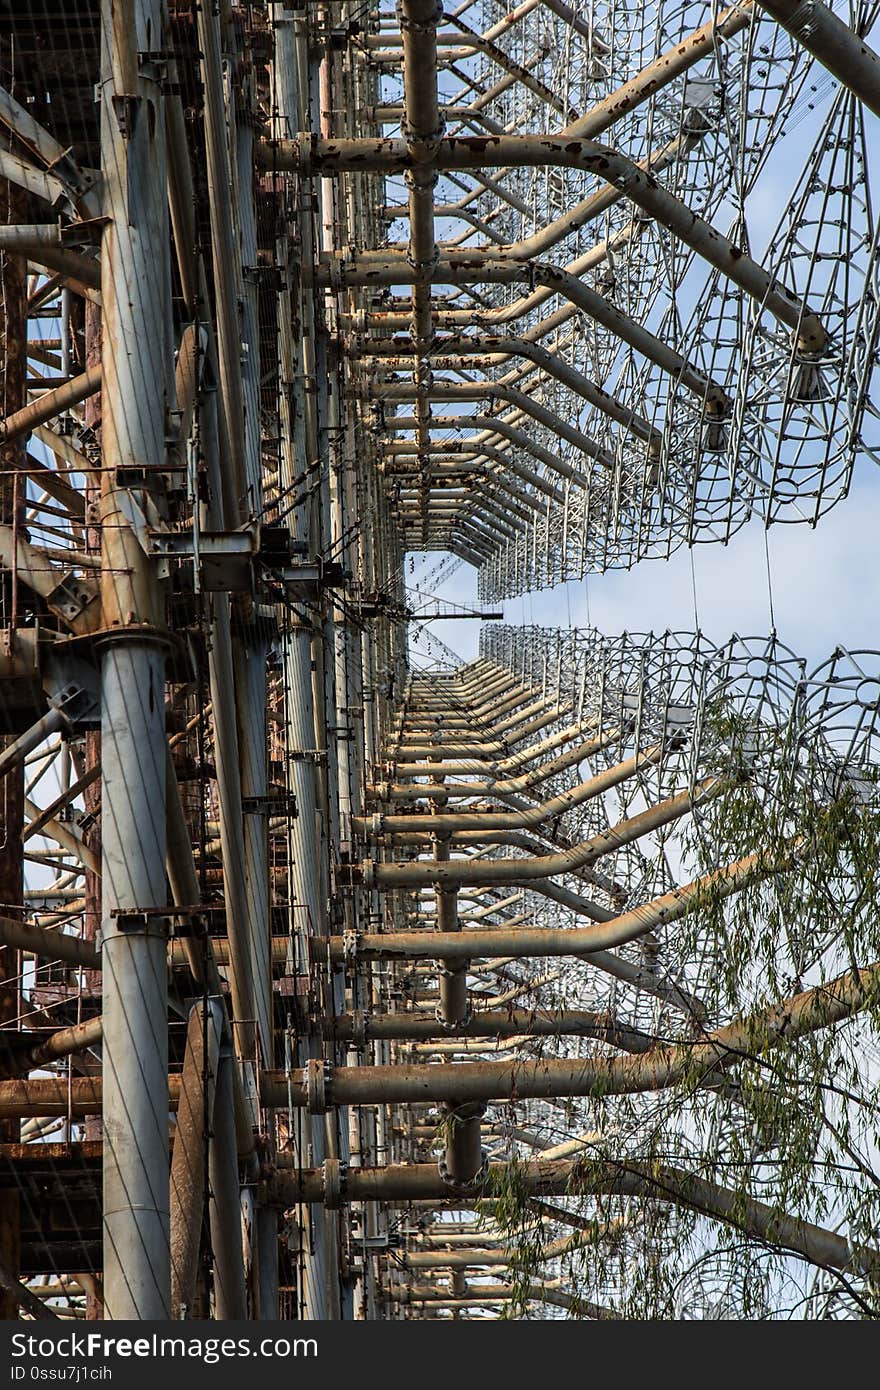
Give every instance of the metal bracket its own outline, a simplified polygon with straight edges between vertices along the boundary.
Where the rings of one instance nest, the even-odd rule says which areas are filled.
[[[289,762],[309,762],[316,765],[321,765],[326,762],[327,755],[326,750],[314,749],[295,749],[287,752],[286,757]]]
[[[96,591],[84,580],[69,573],[63,577],[52,591],[44,596],[47,606],[67,622],[72,624],[98,596]]]
[[[151,935],[166,938],[169,934],[169,918],[174,909],[167,907],[158,908],[123,908],[110,910],[109,916],[120,934],[132,934]]]
[[[342,566],[334,562],[325,562],[319,557],[312,561],[294,561],[278,571],[276,576],[283,585],[287,597],[305,602],[316,601],[324,589],[342,588],[351,578],[351,574]]]
[[[152,536],[156,533],[165,534],[166,530],[162,524],[155,503],[146,491],[140,490],[141,495],[139,500],[130,486],[120,486],[115,495],[115,502],[119,509],[125,516],[144,553],[148,555],[152,552]],[[119,476],[121,470],[117,470],[117,483]]]
[[[391,1249],[398,1248],[398,1242],[387,1233],[373,1236],[362,1235],[358,1232],[353,1232],[353,1238],[361,1250],[374,1253],[380,1253]]]
[[[133,134],[142,99],[139,94],[113,93],[110,98],[111,103],[120,133],[124,139],[130,139]]]
[[[171,560],[198,562],[200,589],[211,592],[251,592],[254,586],[253,565],[259,549],[259,528],[222,532],[200,532],[197,539],[192,532],[170,532],[166,530],[152,530],[150,537],[150,551],[163,565],[160,569],[160,579],[168,576]]]
[[[366,874],[366,865],[371,865],[371,861],[364,861],[364,865],[352,864],[337,864],[335,878],[336,887],[340,889],[349,889],[361,886],[368,887],[373,886],[372,881],[368,881]]]
[[[54,644],[47,651],[44,658],[43,685],[49,704],[61,710],[77,731],[100,726],[100,699],[98,674],[93,666],[63,644]]]

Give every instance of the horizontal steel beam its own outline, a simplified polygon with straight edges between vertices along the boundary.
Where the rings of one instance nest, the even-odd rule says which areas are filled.
[[[592,1011],[536,1008],[531,1010],[475,1011],[468,1020],[459,1024],[454,1031],[454,1037],[472,1039],[488,1038],[581,1036],[591,1037],[630,1052],[647,1052],[657,1041],[651,1035],[617,1022],[610,1015]],[[344,1014],[323,1024],[325,1036],[340,1041],[354,1041],[363,1044],[378,1040],[423,1041],[434,1039],[448,1041],[451,1031],[430,1015],[422,1017],[412,1013],[388,1014]]]
[[[534,1160],[516,1167],[518,1190],[537,1195],[633,1197],[644,1200],[670,1202],[729,1225],[797,1255],[818,1266],[856,1272],[875,1278],[880,1267],[880,1249],[851,1244],[844,1236],[787,1214],[743,1193],[675,1168],[636,1160],[609,1162]],[[435,1164],[415,1164],[346,1170],[343,1194],[348,1201],[397,1201],[434,1200],[460,1209],[479,1201],[491,1201],[493,1192],[503,1185],[507,1169],[506,1164],[490,1164],[486,1181],[463,1190],[452,1189],[442,1178]],[[280,1174],[270,1183],[270,1194],[283,1206],[293,1206],[301,1202],[324,1203],[329,1184],[322,1169]]]
[[[808,354],[822,351],[828,336],[817,315],[808,310],[795,293],[777,281],[742,250],[662,186],[652,176],[616,150],[593,141],[548,135],[460,137],[438,141],[434,164],[439,170],[503,165],[513,167],[569,166],[591,173],[622,190],[626,196],[797,334],[799,348]],[[325,140],[313,134],[266,146],[266,161],[307,175],[370,172],[399,173],[412,167],[412,157],[404,140]]]

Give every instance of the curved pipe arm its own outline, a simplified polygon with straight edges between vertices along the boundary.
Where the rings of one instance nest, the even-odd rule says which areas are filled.
[[[659,745],[618,763],[566,792],[528,809],[500,813],[476,812],[469,814],[445,812],[442,816],[428,815],[400,816],[380,814],[369,817],[354,818],[352,823],[355,830],[368,835],[394,834],[411,831],[428,834],[439,831],[479,831],[530,828],[557,817],[634,775],[643,768],[655,765],[663,755],[663,746]]]
[[[553,877],[587,866],[603,855],[612,852],[674,821],[727,789],[731,783],[722,778],[711,777],[698,784],[695,788],[674,796],[643,812],[623,820],[600,835],[561,853],[532,859],[479,862],[455,860],[444,862],[435,860],[410,863],[377,863],[367,859],[361,867],[363,885],[386,890],[429,883],[442,887],[464,884],[509,884]]]

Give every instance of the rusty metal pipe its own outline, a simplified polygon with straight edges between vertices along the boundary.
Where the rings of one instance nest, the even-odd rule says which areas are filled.
[[[578,371],[565,360],[537,344],[526,339],[503,336],[486,336],[479,339],[458,335],[434,339],[430,346],[430,356],[445,360],[444,352],[452,362],[473,355],[480,359],[486,357],[486,366],[491,367],[509,357],[520,357],[529,361],[549,376],[559,381],[603,414],[640,440],[658,448],[661,434],[636,411],[621,402]],[[373,358],[387,366],[405,365],[407,353],[415,350],[406,340],[365,338],[350,351],[353,357]]]
[[[593,1011],[533,1009],[529,1010],[490,1010],[474,1011],[469,1019],[463,1021],[454,1029],[457,1038],[506,1038],[519,1036],[540,1037],[582,1036],[594,1038],[631,1052],[649,1051],[656,1041],[651,1035],[617,1022],[607,1014]],[[382,1039],[413,1042],[447,1038],[448,1033],[436,1018],[401,1013],[384,1015],[366,1014],[358,1020],[350,1013],[324,1023],[325,1035],[344,1041],[351,1041],[361,1029],[367,1042]]]
[[[0,422],[0,442],[9,443],[28,434],[38,426],[43,424],[93,395],[101,389],[102,374],[100,366],[94,366],[69,381],[42,394],[39,398]]]
[[[102,1037],[102,1021],[99,1016],[48,1034],[35,1034],[35,1041],[24,1050],[11,1049],[7,1058],[0,1062],[0,1073],[22,1075],[33,1069],[43,1068],[53,1061],[85,1051],[100,1044]],[[0,1032],[0,1043],[3,1036]]]
[[[557,294],[672,377],[714,409],[724,414],[729,411],[731,403],[723,387],[656,336],[566,269],[556,265],[530,260],[517,265],[507,264],[494,265],[488,257],[480,269],[457,270],[453,264],[447,272],[443,261],[438,261],[434,279],[441,282],[447,275],[455,283],[510,283],[518,280],[543,286],[553,294]],[[470,316],[479,327],[491,329],[522,317],[513,305],[511,311],[503,309],[482,316],[478,313]],[[454,353],[460,350],[461,337],[450,336],[436,340],[432,351]],[[390,263],[383,273],[389,283],[399,283],[408,277],[398,263]],[[475,340],[480,345],[467,351],[493,351],[490,338],[488,347],[483,340]],[[376,283],[376,266],[371,265],[367,273],[370,283]],[[346,280],[351,283],[351,274],[346,274]],[[499,355],[506,349],[498,347]],[[519,352],[510,355],[525,355]]]
[[[197,1316],[197,1284],[199,1257],[208,1175],[206,1162],[208,1137],[211,1130],[218,1068],[220,1041],[224,1019],[220,1000],[207,1000],[193,1006],[189,1015],[172,1152],[170,1184],[171,1200],[170,1247],[171,1257],[172,1318],[181,1319]]]
[[[535,1160],[523,1166],[522,1184],[530,1193],[551,1195],[592,1194],[671,1202],[779,1245],[817,1265],[874,1275],[880,1264],[880,1251],[873,1247],[853,1246],[845,1237],[784,1213],[741,1192],[704,1180],[677,1168],[644,1164],[636,1159],[610,1163]],[[349,1199],[370,1197],[377,1200],[435,1199],[441,1201],[450,1196],[434,1165],[414,1165],[350,1171],[347,1181]],[[298,1177],[286,1174],[274,1180],[275,1197],[282,1202],[323,1200],[324,1177],[319,1169]],[[492,1193],[490,1185],[475,1188],[471,1200],[478,1200]],[[506,1165],[492,1164],[489,1171],[489,1183],[494,1172],[501,1176]],[[466,1203],[464,1194],[456,1194],[456,1203]]]
[[[506,1266],[516,1261],[518,1247],[482,1248],[478,1244],[475,1248],[448,1250],[433,1249],[429,1250],[415,1249],[407,1250],[404,1256],[405,1266],[412,1269],[434,1269]],[[604,1239],[612,1240],[625,1229],[625,1223],[596,1221],[593,1230],[582,1231],[536,1246],[534,1252],[536,1260],[543,1262],[558,1258],[573,1251],[597,1244]]]
[[[100,953],[91,942],[61,932],[38,927],[16,919],[0,916],[0,943],[6,946],[32,953],[39,959],[64,961],[69,964],[93,970],[100,970]]]
[[[467,383],[443,380],[434,382],[427,392],[428,401],[471,401],[487,399],[503,401],[547,428],[588,457],[593,458],[609,467],[613,466],[614,458],[591,439],[558,415],[509,383],[492,381]],[[409,401],[414,399],[414,388],[407,383],[391,382],[387,383],[368,383],[351,388],[353,394],[380,401]]]
[[[776,871],[778,865],[759,854],[753,854],[662,895],[636,908],[588,928],[543,928],[462,932],[461,936],[414,932],[363,934],[359,939],[358,950],[370,958],[436,959],[440,954],[462,958],[490,955],[519,956],[591,955],[634,940],[661,924],[677,920],[698,906],[707,892],[728,897],[759,876]],[[325,938],[314,946],[317,960],[325,950],[331,959],[342,959],[342,951],[332,938]],[[471,875],[481,864],[475,863],[470,870]]]
[[[831,980],[709,1033],[701,1041],[667,1045],[643,1056],[509,1063],[458,1064],[446,1067],[428,1066],[331,1068],[324,1087],[326,1103],[359,1105],[380,1103],[482,1100],[592,1094],[630,1094],[644,1090],[666,1089],[682,1079],[709,1075],[752,1055],[755,1037],[760,1037],[764,1046],[773,1047],[841,1022],[871,1005],[880,971],[880,962],[856,971],[849,970]],[[103,1089],[98,1077],[17,1080],[0,1082],[0,1118],[98,1113]],[[268,1071],[261,1076],[261,1101],[268,1108],[292,1106],[299,1109],[315,1102],[307,1068],[305,1076]],[[167,1080],[170,1107],[176,1107],[180,1092],[180,1076],[173,1074]],[[295,1155],[279,1155],[278,1165],[293,1164]],[[432,1190],[410,1194],[433,1196]],[[315,1200],[303,1191],[303,1200]]]
[[[66,279],[72,279],[85,290],[100,291],[100,262],[73,249],[62,237],[60,224],[47,224],[7,224],[0,227],[0,250],[19,251],[26,255],[28,260],[59,273]]]
[[[593,755],[620,738],[620,730],[611,729],[583,743],[575,743],[572,748],[518,776],[508,777],[505,773],[514,772],[595,728],[591,724],[574,724],[556,732],[540,742],[496,762],[489,768],[475,759],[471,762],[401,763],[398,769],[398,776],[410,778],[429,776],[466,775],[471,773],[492,774],[494,779],[464,784],[443,784],[447,794],[467,796],[494,795],[500,792],[525,792],[538,783]],[[424,796],[423,786],[402,788],[403,795],[398,796],[398,787],[387,784],[378,784],[376,790],[381,799],[397,800],[420,799]],[[470,790],[459,791],[466,785]]]

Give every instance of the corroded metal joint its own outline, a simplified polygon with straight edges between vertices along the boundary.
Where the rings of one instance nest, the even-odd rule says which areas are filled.
[[[355,1009],[352,1013],[352,1031],[351,1044],[354,1049],[360,1051],[367,1047],[370,1016],[369,1011],[361,1009]]]
[[[348,1170],[347,1164],[341,1160],[333,1158],[324,1159],[322,1167],[323,1193],[323,1203],[326,1209],[337,1210],[344,1204],[346,1197]]]
[[[468,1000],[463,1016],[453,1019],[448,1019],[444,1016],[443,1009],[439,1006],[435,1009],[434,1016],[438,1026],[451,1035],[455,1035],[470,1024],[473,1018],[473,1012],[470,1001]],[[438,973],[451,976],[454,972],[442,970]]]
[[[405,170],[404,180],[408,188],[432,186],[438,182],[439,174],[437,170],[426,168],[435,157],[446,132],[446,124],[442,117],[433,131],[415,133],[404,117],[401,123],[401,134],[412,157],[420,167]]]
[[[361,948],[361,933],[356,930],[346,930],[343,934],[343,963],[348,966],[353,966],[357,960],[359,952]]]
[[[395,12],[400,31],[428,38],[432,36],[444,17],[443,4],[438,0],[432,12],[419,19],[412,18],[406,11],[406,7],[400,3],[396,5]]]
[[[330,1064],[322,1058],[309,1058],[303,1073],[303,1081],[306,1092],[306,1107],[309,1114],[314,1115],[325,1114],[331,1105],[330,1094]]]
[[[320,137],[317,132],[299,132],[292,143],[295,164],[301,177],[308,178],[317,171],[318,163],[315,157],[316,148]]]

